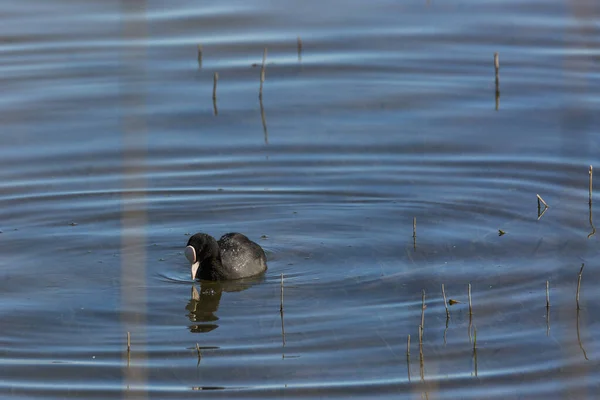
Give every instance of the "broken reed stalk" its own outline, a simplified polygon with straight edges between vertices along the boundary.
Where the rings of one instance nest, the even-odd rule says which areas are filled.
[[[592,185],[593,177],[593,167],[594,166],[590,165],[589,170],[589,204],[591,207],[592,203],[592,195],[593,183]]]
[[[301,61],[302,55],[302,47],[303,47],[301,38],[298,35],[297,40],[297,44],[298,60]]]
[[[477,330],[475,325],[474,327],[473,344],[473,350],[476,351],[477,345]]]
[[[280,313],[283,313],[283,308],[284,290],[284,276],[282,272],[281,276],[280,293]]]
[[[548,204],[543,200],[539,194],[536,194],[538,201],[538,208],[540,208],[540,202],[547,208],[549,208]]]
[[[421,325],[420,324],[418,328],[419,336],[419,345],[421,348],[422,344],[423,330]]]
[[[266,60],[267,54],[267,48],[264,48],[262,63],[260,77],[259,99],[262,99],[263,90],[263,86],[265,79]]]
[[[130,352],[131,345],[130,332],[127,332],[127,351]]]
[[[424,319],[425,301],[425,291],[426,290],[422,289],[422,307],[421,324],[421,329],[425,328],[424,327]]]
[[[198,343],[196,343],[196,347],[197,353],[199,360],[202,357],[200,347]]]
[[[468,292],[469,310],[469,315],[472,315],[472,308],[471,291],[471,285],[469,282],[468,287]]]
[[[546,307],[548,308],[550,307],[549,292],[549,281],[546,281]]]
[[[409,333],[407,340],[407,348],[406,353],[408,359],[410,356],[410,335]]]
[[[213,89],[213,93],[212,97],[216,102],[217,97],[216,93],[217,89],[217,84],[219,77],[218,72],[215,72],[214,75]]]
[[[203,49],[201,44],[198,44],[198,64],[200,69],[202,66],[202,61],[203,55],[202,53]]]
[[[441,285],[443,297],[447,317],[448,319],[449,317],[449,312],[447,300],[446,298],[444,284]]]
[[[580,304],[579,300],[580,294],[580,288],[581,284],[582,274],[584,267],[584,265],[583,262],[578,275],[578,279],[576,295],[577,310],[580,310]]]
[[[413,217],[413,238],[416,238],[416,217]]]

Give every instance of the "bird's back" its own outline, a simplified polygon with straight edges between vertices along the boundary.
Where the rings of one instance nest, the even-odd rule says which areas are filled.
[[[265,253],[259,245],[249,239],[245,235],[238,233],[229,233],[222,236],[218,242],[222,266],[222,272],[226,279],[237,279],[256,275],[262,273],[267,269]]]

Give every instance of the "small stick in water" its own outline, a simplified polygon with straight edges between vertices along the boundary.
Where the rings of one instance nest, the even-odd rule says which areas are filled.
[[[477,333],[476,326],[474,326],[473,341],[473,355],[474,369],[474,373],[476,377],[478,376],[477,359]]]
[[[262,99],[263,90],[263,86],[265,79],[266,60],[267,54],[267,48],[265,48],[263,54],[262,64],[261,68],[260,79],[259,98],[260,99]]]
[[[579,325],[580,327],[579,320],[580,310],[578,309],[576,313],[576,330],[578,342],[584,356],[585,360],[589,360],[589,359],[585,350],[582,343],[580,334],[580,330]]]
[[[413,217],[413,238],[416,238],[416,217]]]
[[[301,38],[298,35],[297,40],[297,47],[298,57],[298,61],[301,62],[302,58],[302,47],[303,47]]]
[[[444,286],[444,284],[441,285],[443,297],[447,317],[448,319],[449,317],[449,313],[448,304],[446,298]]]
[[[130,332],[127,332],[127,351],[130,352],[131,344],[130,336]]]
[[[262,99],[259,99],[260,108],[262,125],[263,125],[264,138],[265,144],[268,144],[268,132],[266,118],[263,104]]]
[[[472,315],[472,308],[471,291],[471,285],[469,282],[468,287],[468,292],[469,310],[469,315]]]
[[[282,272],[281,276],[280,291],[280,315],[281,319],[282,339],[282,346],[285,347],[286,341],[285,337],[284,318],[283,300],[284,282],[284,276]],[[282,355],[283,359],[286,356]]]
[[[198,64],[199,68],[202,68],[202,60],[203,56],[202,53],[203,49],[201,44],[198,44]]]
[[[596,231],[596,229],[593,223],[592,214],[592,192],[593,186],[592,182],[593,174],[593,169],[592,165],[590,165],[589,170],[589,220],[592,230],[592,231],[587,237],[588,239],[595,235]]]
[[[580,293],[580,288],[581,284],[582,274],[584,267],[584,265],[583,262],[578,275],[578,279],[576,295],[577,310],[580,310],[580,305],[579,301]]]
[[[546,335],[549,336],[550,326],[550,316],[549,312],[550,308],[548,306],[546,309],[546,318],[547,326]]]
[[[550,307],[549,292],[549,281],[546,281],[546,307],[548,308]]]
[[[594,166],[590,165],[589,170],[589,204],[591,207],[592,201],[592,195],[593,183],[592,185],[593,177],[593,167]]]
[[[423,288],[422,293],[422,307],[421,324],[421,329],[425,328],[424,327],[424,320],[425,302],[425,291]]]
[[[196,342],[196,347],[198,359],[198,361],[197,365],[199,365],[201,360],[202,356],[199,344],[197,343]]]
[[[212,94],[213,101],[214,115],[216,116],[218,115],[217,102],[217,97],[216,93],[217,89],[217,84],[219,77],[218,73],[216,72],[214,74],[213,93],[213,96]]]
[[[550,206],[543,200],[539,194],[535,195],[537,196],[538,202],[538,208],[540,208],[539,204],[540,202],[547,208]]]
[[[217,84],[219,77],[218,71],[214,73],[213,89],[213,93],[212,97],[214,101],[215,100],[217,99],[216,91],[217,93]]]
[[[280,293],[280,312],[283,313],[283,308],[284,290],[284,276],[282,272],[281,276]]]
[[[499,86],[499,56],[497,52],[495,52],[494,55],[495,78],[495,106],[496,112],[499,108],[499,99],[500,95]]]
[[[495,52],[494,55],[494,60],[495,74],[496,88],[498,88],[499,82],[499,56],[498,52]]]
[[[410,335],[409,333],[407,340],[407,350],[406,352],[407,358],[410,358]]]
[[[416,217],[413,217],[413,249],[416,250]]]

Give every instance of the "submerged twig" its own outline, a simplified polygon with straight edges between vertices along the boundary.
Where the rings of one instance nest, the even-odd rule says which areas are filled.
[[[420,324],[419,329],[419,350],[420,370],[420,376],[422,381],[424,381],[424,364],[423,343],[423,328]]]
[[[546,316],[547,328],[546,335],[549,336],[550,326],[550,316],[549,311],[550,313],[550,309],[548,306],[546,309]]]
[[[594,166],[590,165],[589,170],[589,203],[591,207],[592,202],[592,198],[593,180],[593,167]]]
[[[590,165],[589,170],[589,222],[592,229],[592,231],[587,237],[588,239],[595,235],[596,231],[596,229],[593,223],[592,214],[592,183],[593,169],[592,165]]]
[[[445,310],[446,310],[446,314],[447,318],[449,318],[449,314],[448,303],[447,303],[445,291],[444,284],[441,284],[442,293],[444,302]]]
[[[539,207],[539,202],[541,202],[547,209],[549,206],[542,198],[539,194],[538,194],[536,194],[538,201],[538,205]]]
[[[469,315],[472,315],[472,307],[471,290],[471,283],[469,283],[468,286],[468,293],[469,311]]]
[[[197,58],[198,60],[198,64],[199,68],[202,68],[203,50],[202,45],[200,44],[198,44],[198,54]]]
[[[580,296],[580,289],[582,277],[582,273],[584,268],[584,265],[583,262],[578,275],[578,279],[576,295],[577,310],[580,310],[580,304],[579,300]]]
[[[216,95],[217,89],[217,84],[219,77],[218,71],[214,73],[213,82],[213,96],[212,94],[213,103],[214,115],[216,116],[218,115],[217,100],[217,93]]]
[[[266,62],[267,52],[267,48],[264,48],[262,63],[260,75],[260,82],[259,95],[259,99],[262,99],[263,91],[263,86],[265,79]]]
[[[445,328],[443,334],[443,340],[444,346],[446,345],[446,341],[447,331],[449,327],[449,316],[448,314],[446,320],[445,324]]]
[[[596,233],[596,229],[593,223],[592,214],[592,206],[590,203],[589,208],[589,222],[592,229],[592,231],[587,237],[588,239],[595,235]]]
[[[202,357],[201,351],[200,347],[198,343],[196,343],[196,349],[198,358],[198,362],[197,365],[199,365]]]
[[[283,297],[284,289],[284,276],[282,272],[281,276],[280,291],[280,315],[281,319],[282,337],[282,347],[285,347],[286,342],[285,338],[284,317]]]
[[[584,356],[585,360],[589,360],[587,356],[587,354],[583,346],[583,344],[581,340],[580,333],[579,323],[580,317],[579,319],[580,314],[580,310],[578,309],[577,308],[576,317],[576,331],[577,335],[578,343],[580,347]]]
[[[284,276],[282,272],[281,276],[280,291],[280,312],[283,313],[283,309],[284,291]]]
[[[477,357],[477,331],[476,326],[474,326],[473,343],[473,353],[474,369],[474,373],[476,377],[478,376]]]
[[[263,103],[261,98],[260,100],[259,98],[261,117],[263,127],[264,137],[265,144],[268,144],[268,133],[266,119]]]
[[[494,55],[495,78],[495,108],[497,112],[499,108],[499,99],[500,95],[499,86],[499,57],[498,52],[495,52]]]
[[[541,218],[545,213],[548,209],[548,207],[544,207],[544,209],[542,210],[540,210],[539,203],[538,204],[538,216],[537,220],[539,221]]]
[[[416,217],[413,217],[413,249],[416,250]]]
[[[298,61],[301,62],[302,60],[302,52],[303,46],[302,41],[299,35],[297,38],[297,43]]]
[[[424,328],[424,320],[425,302],[425,291],[426,290],[422,289],[422,309],[421,322],[421,326],[423,330]]]
[[[213,100],[216,100],[217,98],[217,93],[216,95],[217,89],[217,84],[219,77],[218,71],[214,73],[213,82],[213,92],[212,96]]]

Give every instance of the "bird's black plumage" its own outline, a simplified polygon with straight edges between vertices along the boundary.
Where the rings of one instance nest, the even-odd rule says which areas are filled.
[[[194,261],[200,263],[194,278],[206,280],[224,280],[239,279],[260,274],[267,269],[266,258],[264,251],[258,244],[252,241],[242,234],[238,233],[228,233],[222,236],[218,242],[211,236],[203,233],[195,233],[188,241],[187,246],[192,246],[195,252],[195,259],[190,261],[194,265]]]

